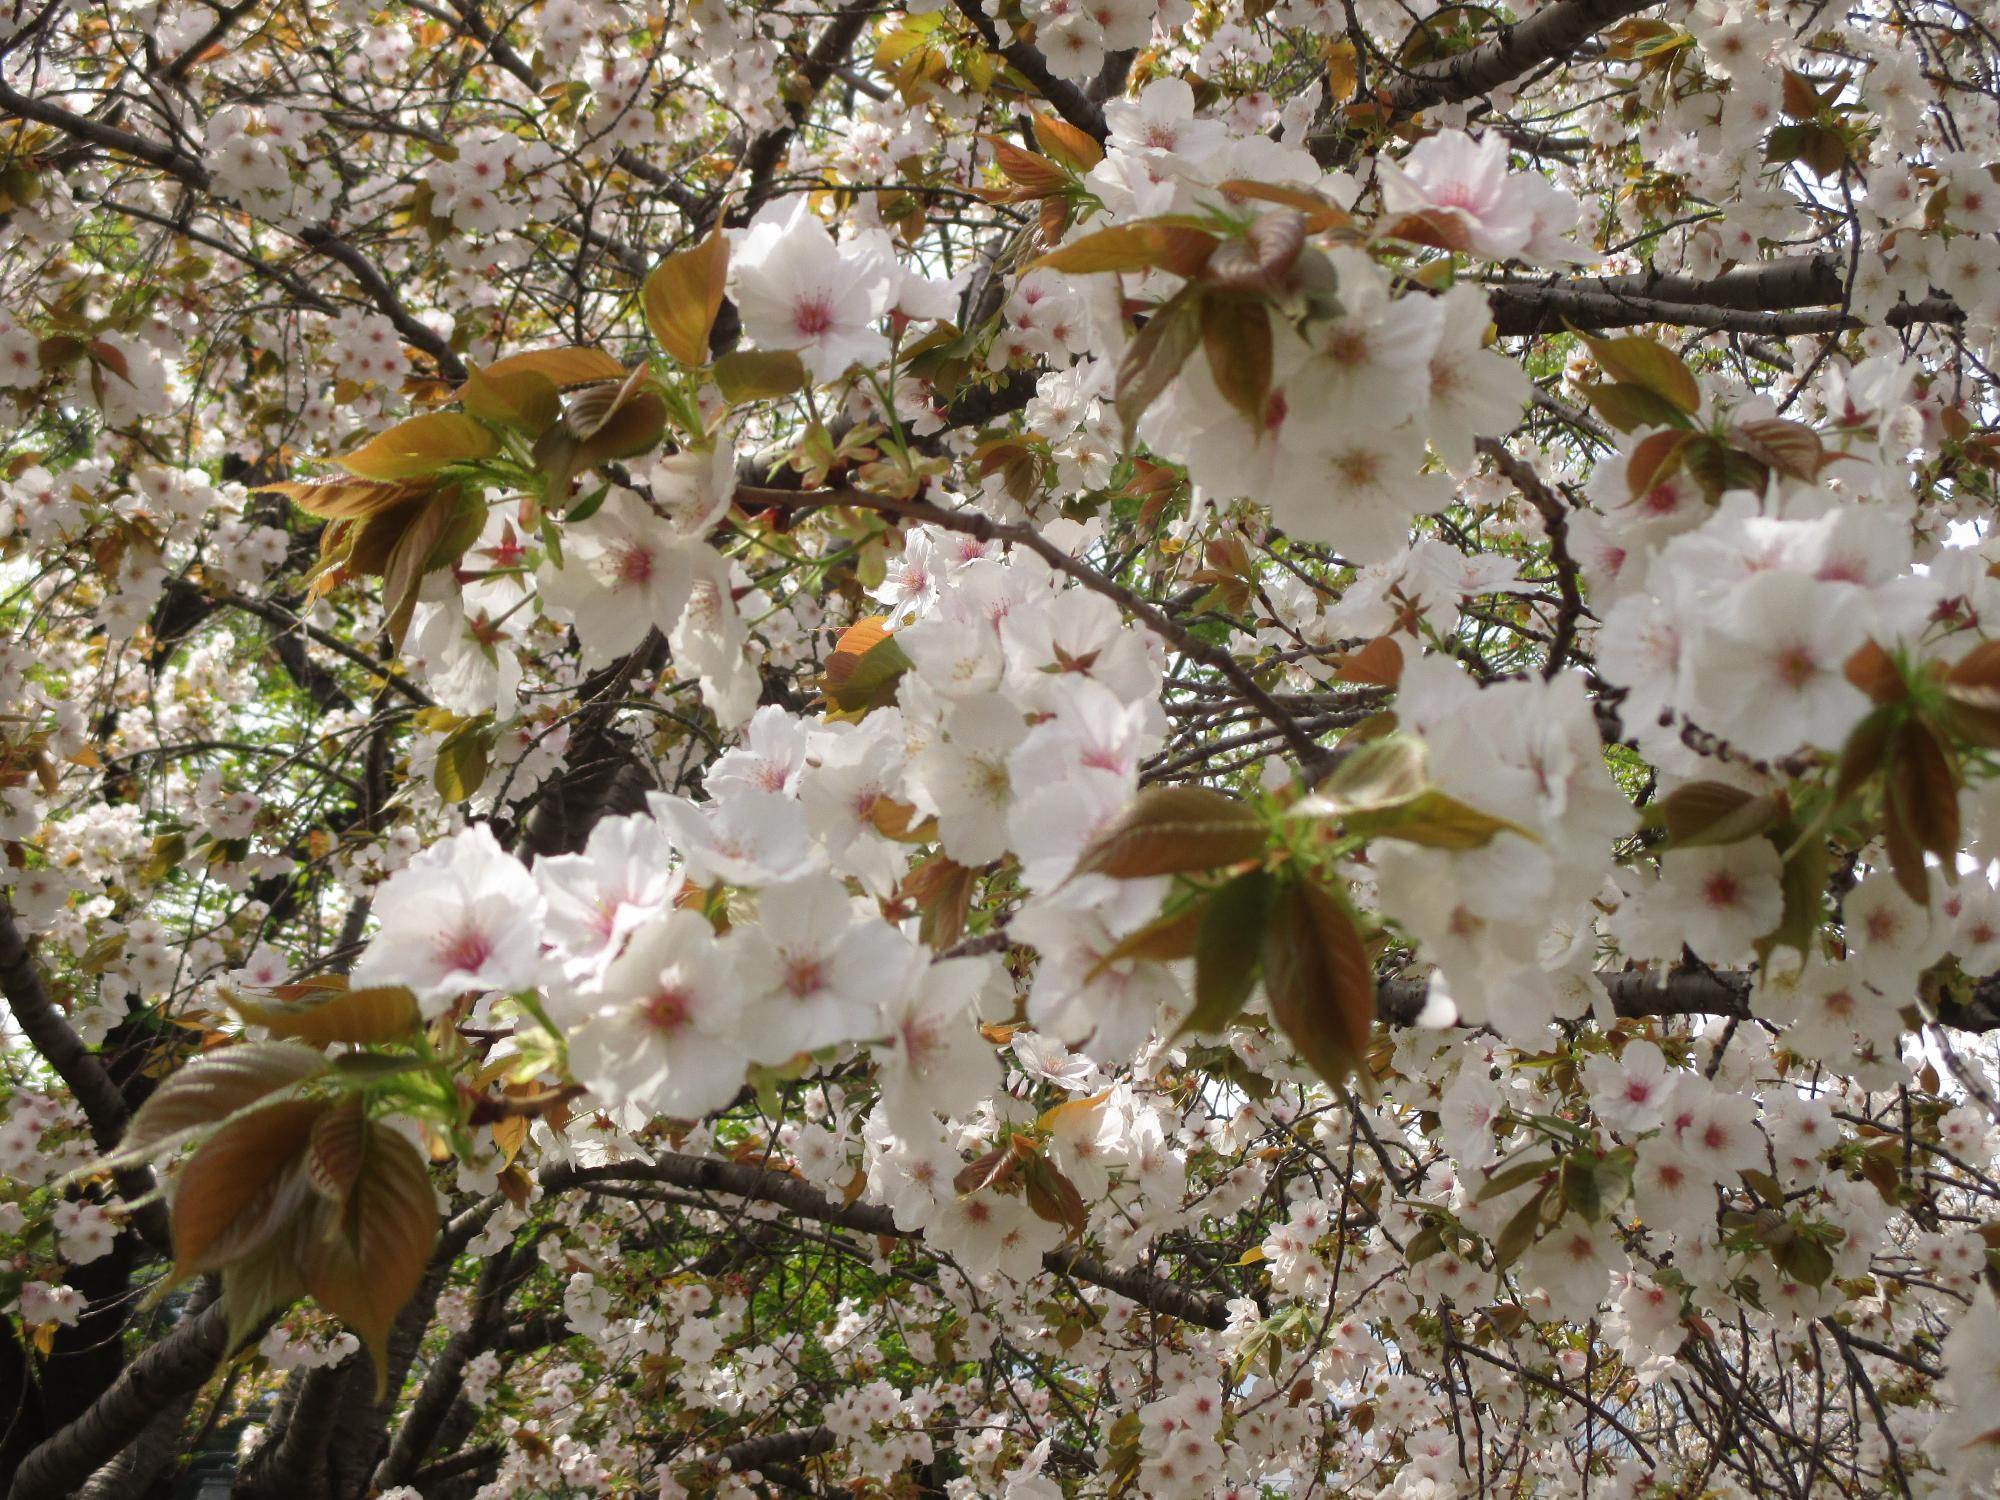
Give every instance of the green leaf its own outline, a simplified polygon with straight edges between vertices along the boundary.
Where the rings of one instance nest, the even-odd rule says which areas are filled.
[[[1336,767],[1318,784],[1310,801],[1300,804],[1300,811],[1346,813],[1395,807],[1410,802],[1431,787],[1427,752],[1421,741],[1407,734],[1392,733],[1345,751]]]
[[[1210,869],[1259,857],[1267,847],[1269,834],[1254,808],[1222,793],[1196,786],[1169,786],[1144,790],[1121,817],[1086,845],[1072,873],[1134,878]]]
[[[1552,1156],[1532,1156],[1525,1159],[1518,1158],[1488,1176],[1481,1185],[1474,1201],[1482,1203],[1500,1196],[1524,1184],[1557,1170],[1561,1164],[1560,1160]]]
[[[1833,1274],[1834,1264],[1830,1251],[1818,1236],[1787,1226],[1789,1232],[1773,1236],[1769,1244],[1773,1262],[1779,1270],[1796,1282],[1816,1287],[1824,1285]]]
[[[1781,873],[1782,913],[1778,926],[1755,945],[1761,962],[1766,962],[1778,948],[1789,948],[1811,958],[1813,942],[1823,918],[1826,887],[1831,870],[1831,855],[1826,839],[1817,835],[1805,837],[1786,859]],[[1798,831],[1790,823],[1773,832],[1772,840],[1783,852],[1788,839],[1796,840]]]
[[[1389,837],[1433,848],[1462,851],[1483,847],[1499,834],[1507,831],[1535,843],[1542,842],[1536,834],[1520,825],[1468,806],[1440,791],[1430,790],[1398,805],[1350,817],[1345,824],[1350,831],[1368,837]]]
[[[682,366],[699,367],[708,362],[710,335],[723,298],[728,262],[728,242],[718,225],[707,238],[693,248],[668,256],[645,280],[642,297],[647,324],[662,349]]]
[[[1694,415],[1701,406],[1700,385],[1679,355],[1654,340],[1638,335],[1606,339],[1584,336],[1584,340],[1601,368],[1612,381],[1640,387],[1685,414]]]
[[[448,803],[454,804],[469,799],[484,782],[488,771],[490,752],[498,732],[489,720],[482,718],[466,722],[448,734],[439,746],[433,772],[433,783],[440,796]]]
[[[221,1270],[221,1300],[228,1323],[227,1348],[233,1351],[247,1341],[269,1314],[289,1305],[305,1292],[296,1268],[301,1224],[295,1220],[282,1228],[264,1245]]]
[[[1268,872],[1258,867],[1241,874],[1222,887],[1206,904],[1195,945],[1195,1004],[1177,1033],[1215,1034],[1227,1027],[1248,1000],[1258,974],[1258,942],[1277,883]]]
[[[1689,425],[1687,416],[1670,401],[1639,385],[1626,383],[1600,382],[1586,386],[1585,393],[1590,404],[1607,423],[1621,432],[1628,432],[1643,426],[1684,428]]]
[[[797,353],[792,351],[736,351],[718,358],[712,366],[712,376],[725,401],[733,406],[752,401],[785,397],[803,389],[807,383],[806,371]]]
[[[1533,1244],[1539,1233],[1543,1210],[1553,1189],[1552,1183],[1538,1190],[1508,1220],[1492,1243],[1495,1270],[1503,1270],[1514,1263]]]

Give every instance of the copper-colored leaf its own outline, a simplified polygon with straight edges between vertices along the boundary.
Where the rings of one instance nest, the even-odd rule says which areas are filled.
[[[1114,824],[1091,840],[1079,857],[1073,873],[1133,878],[1215,868],[1258,857],[1265,849],[1269,838],[1262,820],[1251,806],[1217,791],[1195,786],[1154,787],[1143,792]]]
[[[1891,741],[1887,784],[1891,805],[1920,848],[1941,858],[1950,873],[1961,842],[1957,772],[1950,756],[1927,725],[1911,718],[1900,727]]]
[[[1351,218],[1344,210],[1310,192],[1297,188],[1243,179],[1230,179],[1217,184],[1218,191],[1232,201],[1254,200],[1275,203],[1297,210],[1303,217],[1303,227],[1306,233],[1315,234],[1349,223]]]
[[[1908,690],[1891,655],[1871,639],[1855,651],[1843,665],[1843,672],[1848,681],[1879,705],[1898,703],[1908,697]]]
[[[883,617],[867,617],[844,631],[827,659],[820,686],[830,704],[843,713],[861,713],[887,702],[893,695],[896,681],[912,665],[889,631]]]
[[[660,347],[682,366],[695,367],[708,363],[710,335],[723,298],[728,266],[728,242],[718,226],[707,238],[693,248],[671,255],[650,273],[645,283],[642,297],[647,323]]]
[[[306,1176],[311,1187],[336,1206],[344,1205],[360,1174],[366,1148],[368,1125],[361,1098],[357,1096],[324,1111],[314,1123],[305,1157]]]
[[[361,1163],[343,1208],[321,1201],[326,1231],[311,1238],[302,1248],[299,1268],[305,1288],[325,1310],[342,1320],[361,1338],[376,1364],[378,1400],[387,1384],[388,1329],[419,1286],[438,1233],[436,1200],[424,1158],[406,1138],[378,1121],[367,1126]]]
[[[1691,434],[1678,430],[1670,429],[1651,433],[1635,447],[1628,461],[1626,471],[1627,492],[1632,500],[1637,501],[1671,478],[1681,465]]]
[[[1297,880],[1274,902],[1263,935],[1262,956],[1265,990],[1273,1016],[1303,1060],[1335,1089],[1357,1073],[1366,1081],[1364,1058],[1376,1013],[1374,973],[1344,899],[1312,878]]]
[[[1805,424],[1785,419],[1773,418],[1740,423],[1731,427],[1730,436],[1739,448],[1771,469],[1802,481],[1813,481],[1827,462],[1825,450],[1817,433]]]
[[[667,408],[661,397],[651,392],[643,392],[626,401],[588,438],[582,441],[576,451],[575,465],[580,469],[649,452],[659,443],[666,426]]]
[[[1813,83],[1793,69],[1786,68],[1781,73],[1781,108],[1785,116],[1795,121],[1811,120],[1819,114],[1822,101]]]
[[[1155,310],[1130,343],[1118,363],[1114,404],[1123,424],[1125,440],[1128,446],[1143,414],[1175,378],[1202,340],[1201,298],[1197,288],[1186,289]]]
[[[397,1041],[411,1034],[422,1022],[413,994],[405,987],[391,986],[343,991],[313,1002],[268,1005],[233,993],[228,1000],[245,1021],[265,1027],[274,1037],[298,1039],[317,1047],[338,1043],[369,1045]]]
[[[1088,1227],[1088,1208],[1074,1182],[1044,1157],[1038,1154],[1027,1158],[1024,1167],[1025,1196],[1030,1210],[1043,1221],[1063,1226],[1069,1238],[1080,1237]]]
[[[954,1188],[962,1195],[970,1195],[986,1189],[1003,1187],[1014,1179],[1022,1158],[1015,1145],[1014,1138],[1009,1140],[966,1165],[954,1176]]]
[[[256,1251],[293,1217],[308,1191],[303,1158],[313,1127],[329,1107],[323,1100],[287,1100],[270,1105],[219,1129],[176,1174],[171,1215],[176,1279],[217,1268]]]
[[[1658,812],[1672,844],[1679,848],[1734,843],[1763,832],[1784,815],[1785,807],[1781,793],[1757,794],[1726,783],[1704,780],[1683,784],[1658,801]]]
[[[1956,711],[1954,727],[1967,738],[1990,746],[1994,716],[2000,716],[2000,641],[1985,641],[1976,645],[1947,670],[1941,686]]]
[[[496,366],[483,370],[474,366],[456,394],[468,413],[486,423],[514,428],[536,438],[561,415],[561,399],[557,383],[541,371],[520,368],[503,372]]]
[[[450,464],[485,459],[498,451],[499,441],[490,430],[470,416],[449,412],[436,412],[409,418],[351,453],[340,456],[334,461],[351,473],[364,478],[381,481],[405,480],[430,475]]]
[[[422,493],[424,487],[410,484],[343,478],[319,481],[275,483],[259,486],[259,491],[284,495],[306,513],[332,520],[363,518],[397,506]]]
[[[1890,737],[1902,717],[1892,708],[1878,708],[1863,718],[1850,733],[1841,753],[1833,789],[1833,798],[1835,807],[1852,796],[1884,766]]]
[[[1338,680],[1350,684],[1393,687],[1399,683],[1403,665],[1403,652],[1398,642],[1391,636],[1381,636],[1340,657],[1336,675]]]
[[[1210,373],[1221,396],[1256,427],[1261,426],[1273,375],[1273,353],[1269,311],[1262,299],[1213,293],[1201,301],[1200,322],[1202,338]]]
[[[1085,983],[1091,983],[1114,964],[1130,960],[1165,962],[1194,957],[1199,932],[1204,922],[1209,897],[1203,896],[1172,912],[1157,918],[1127,935],[1097,959],[1085,976]]]
[[[119,1156],[130,1157],[156,1150],[191,1131],[214,1124],[268,1096],[294,1086],[327,1070],[327,1061],[318,1051],[295,1042],[275,1040],[249,1043],[210,1052],[190,1061],[157,1085],[133,1117],[120,1144]]]
[[[459,496],[454,485],[432,495],[395,539],[383,564],[383,596],[385,628],[393,650],[400,650],[413,615],[428,562],[454,516]]]
[[[1044,110],[1031,115],[1032,126],[1036,141],[1046,155],[1078,174],[1086,172],[1104,160],[1104,149],[1090,134]]]
[[[1043,267],[1081,274],[1163,268],[1186,278],[1198,274],[1220,241],[1211,233],[1183,225],[1141,222],[1100,230],[1040,257],[1030,268]]]
[[[993,147],[996,163],[1007,178],[1034,197],[1044,197],[1064,192],[1071,180],[1071,175],[1054,161],[1010,143],[998,135],[986,134],[982,137]]]
[[[485,372],[489,377],[502,378],[521,372],[531,372],[544,376],[560,387],[623,379],[626,374],[625,368],[618,360],[602,350],[584,347],[562,347],[551,349],[526,351],[503,358],[486,367]]]
[[[1458,253],[1468,253],[1472,247],[1470,229],[1465,219],[1459,213],[1438,210],[1405,213],[1377,231],[1383,237]]]
[[[580,443],[592,437],[605,427],[620,410],[637,395],[647,376],[646,366],[636,366],[617,382],[603,382],[575,391],[570,397],[562,415],[562,429]]]

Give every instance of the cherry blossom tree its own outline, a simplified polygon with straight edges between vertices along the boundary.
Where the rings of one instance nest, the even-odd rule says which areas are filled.
[[[2000,493],[2000,13],[1946,0],[1542,0],[1509,8],[1354,0],[700,0],[0,2],[0,1036],[0,1485],[12,1500],[230,1494],[252,1500],[751,1497],[1952,1497],[2000,1483]]]

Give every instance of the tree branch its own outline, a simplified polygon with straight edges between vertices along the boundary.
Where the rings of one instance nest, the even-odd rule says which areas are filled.
[[[228,1319],[219,1299],[184,1315],[172,1332],[133,1361],[106,1394],[77,1419],[48,1438],[28,1455],[17,1472],[7,1500],[62,1500],[75,1494],[89,1476],[142,1433],[158,1412],[187,1392],[200,1389],[226,1351]]]
[[[837,1204],[809,1182],[777,1171],[714,1159],[662,1152],[652,1161],[617,1162],[593,1167],[557,1165],[542,1173],[544,1191],[554,1193],[605,1182],[636,1181],[660,1182],[697,1192],[712,1193],[771,1203],[810,1220],[887,1238],[921,1240],[921,1235],[897,1228],[891,1210],[861,1203]],[[1140,1271],[1120,1271],[1088,1256],[1056,1250],[1043,1256],[1044,1269],[1116,1292],[1153,1310],[1216,1330],[1226,1326],[1228,1315],[1225,1305]]]
[[[1393,115],[1405,115],[1438,105],[1471,100],[1530,71],[1537,66],[1572,53],[1581,42],[1618,21],[1653,7],[1660,0],[1559,0],[1520,24],[1500,28],[1493,38],[1459,55],[1409,68],[1379,95]]]
[[[0,988],[22,1033],[63,1080],[82,1109],[99,1150],[110,1151],[122,1135],[129,1115],[126,1102],[98,1056],[90,1051],[49,998],[7,895],[0,891]]]
[[[1032,83],[1044,101],[1051,105],[1064,120],[1089,134],[1101,144],[1108,139],[1109,129],[1101,110],[1081,88],[1052,74],[1042,53],[1032,46],[1018,42],[1002,45],[994,23],[982,9],[978,0],[956,0],[957,9],[975,29],[986,46],[1001,57]]]
[[[1846,299],[1845,266],[1836,256],[1820,254],[1785,258],[1743,267],[1706,280],[1655,271],[1628,276],[1497,283],[1488,287],[1488,298],[1497,330],[1504,337],[1563,331],[1567,327],[1606,329],[1660,323],[1774,337],[1833,332],[1864,325],[1861,320],[1840,310]],[[1889,327],[1963,322],[1963,312],[1949,298],[1933,297],[1891,309],[1883,320]]]

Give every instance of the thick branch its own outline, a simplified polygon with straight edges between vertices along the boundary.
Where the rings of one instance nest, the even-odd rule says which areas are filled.
[[[1664,972],[1636,969],[1598,972],[1595,976],[1605,991],[1615,1015],[1630,1019],[1704,1015],[1750,1019],[1749,995],[1754,976],[1745,971],[1685,967]],[[1975,979],[1971,1002],[1961,1006],[1947,1003],[1939,1009],[1938,1024],[1954,1030],[1979,1033],[2000,1031],[2000,973]],[[1429,982],[1399,978],[1381,981],[1377,993],[1378,1018],[1388,1026],[1412,1025],[1423,1009]]]
[[[1565,327],[1604,329],[1659,323],[1775,337],[1832,332],[1863,325],[1843,309],[1847,300],[1843,265],[1831,255],[1805,255],[1756,264],[1704,280],[1659,271],[1628,276],[1502,283],[1487,289],[1497,331],[1505,337],[1564,331]],[[1948,298],[1934,297],[1892,308],[1882,320],[1890,327],[1963,322],[1963,312]]]
[[[18,93],[0,77],[0,105],[6,112],[50,126],[77,140],[163,170],[196,190],[206,192],[212,182],[206,169],[171,146],[69,111],[44,99]]]
[[[809,1182],[776,1171],[720,1160],[663,1152],[655,1160],[612,1163],[594,1167],[554,1166],[541,1175],[545,1191],[553,1193],[604,1182],[635,1181],[661,1182],[691,1190],[771,1203],[807,1219],[886,1238],[921,1239],[896,1227],[891,1210],[861,1203],[836,1204]],[[1058,1250],[1045,1254],[1042,1265],[1051,1272],[1111,1290],[1156,1311],[1216,1330],[1227,1325],[1227,1307],[1169,1282],[1138,1271],[1119,1271],[1090,1257]]]
[[[771,1433],[739,1442],[721,1450],[715,1457],[726,1464],[731,1472],[744,1473],[757,1471],[770,1464],[788,1463],[830,1452],[838,1443],[831,1430],[822,1426],[808,1429]]]
[[[467,374],[464,364],[435,330],[412,316],[378,268],[351,244],[323,226],[309,225],[295,231],[300,242],[342,265],[369,298],[409,344],[431,357],[441,377],[455,383],[465,381]]]
[[[78,1419],[49,1437],[22,1461],[7,1500],[62,1500],[75,1494],[87,1478],[138,1436],[164,1407],[205,1383],[226,1351],[228,1320],[218,1300],[183,1318],[173,1331],[134,1360],[110,1389]]]
[[[957,8],[978,32],[983,42],[1032,83],[1040,95],[1064,120],[1089,134],[1101,144],[1108,139],[1109,129],[1101,110],[1081,88],[1051,72],[1043,55],[1033,46],[1018,42],[1002,45],[994,23],[981,7],[978,0],[956,0]]]
[[[20,1030],[68,1086],[89,1123],[94,1139],[101,1150],[111,1150],[122,1135],[128,1115],[125,1101],[98,1056],[89,1050],[48,996],[8,897],[0,892],[0,989]]]
[[[819,93],[843,65],[874,12],[874,0],[848,0],[820,34],[801,65],[798,76],[798,96],[787,101],[787,123],[760,134],[745,151],[740,166],[749,184],[747,209],[752,212],[768,195],[771,178],[800,126],[804,124]]]
[[[1501,28],[1494,37],[1462,54],[1408,69],[1381,93],[1392,114],[1409,114],[1438,105],[1470,100],[1525,74],[1540,65],[1572,53],[1581,42],[1618,21],[1654,6],[1659,0],[1559,0],[1518,25]]]
[[[926,500],[904,500],[852,488],[790,492],[771,487],[738,486],[738,499],[748,508],[829,504],[858,506],[968,535],[984,541],[1001,541],[1033,552],[1051,567],[1115,603],[1186,656],[1219,672],[1242,698],[1280,732],[1299,761],[1307,783],[1315,782],[1328,764],[1327,754],[1292,714],[1280,706],[1228,650],[1198,638],[1154,604],[1067,553],[1032,526],[1002,523],[976,510],[947,510]]]

